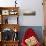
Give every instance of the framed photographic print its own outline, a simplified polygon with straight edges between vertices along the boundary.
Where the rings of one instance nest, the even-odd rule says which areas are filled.
[[[9,15],[9,10],[2,10],[2,15]]]

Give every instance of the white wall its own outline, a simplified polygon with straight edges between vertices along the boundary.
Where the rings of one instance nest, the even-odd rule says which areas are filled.
[[[21,17],[20,15],[21,20],[20,21],[21,25],[22,25],[26,26],[24,25],[29,26],[43,26],[43,11],[42,0],[25,0],[23,9],[24,9],[32,11],[36,11],[36,15],[34,16],[23,16]],[[24,11],[25,10],[23,10],[23,11]]]
[[[43,26],[43,11],[42,0],[17,0],[18,4],[18,5],[20,8],[19,12],[20,11],[19,21],[19,24],[22,26]],[[10,1],[6,0],[0,0],[0,6],[3,6],[1,7],[6,6],[14,6],[15,5],[14,1],[16,0],[8,0]],[[34,11],[36,11],[36,15],[34,16],[24,16],[23,13],[25,10]]]

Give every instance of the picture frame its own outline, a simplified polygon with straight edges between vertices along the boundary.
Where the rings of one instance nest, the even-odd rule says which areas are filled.
[[[9,10],[2,10],[2,15],[9,15]]]

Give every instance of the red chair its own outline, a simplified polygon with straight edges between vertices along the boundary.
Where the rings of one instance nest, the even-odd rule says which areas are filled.
[[[33,30],[34,29],[30,28],[28,29],[27,29],[25,33],[23,38],[22,39],[21,46],[27,46],[25,42],[25,39],[29,39],[28,38],[33,36],[37,39],[37,35],[36,34]],[[36,41],[38,41],[36,45],[34,46],[41,46],[40,42],[38,40]]]

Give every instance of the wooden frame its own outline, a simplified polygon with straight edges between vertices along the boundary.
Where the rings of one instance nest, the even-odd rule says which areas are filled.
[[[3,30],[7,28],[10,29],[12,29],[15,33],[15,28],[17,33],[19,31],[19,27],[18,20],[19,15],[18,8],[20,7],[0,7],[0,11],[1,19],[0,30],[1,34]],[[0,46],[6,46],[4,45],[8,46],[15,46],[13,45],[17,46],[18,46],[18,42],[19,38],[16,42],[16,39],[15,41],[11,40],[3,42],[5,41],[3,40],[0,41],[1,42]],[[17,24],[9,24],[8,21],[8,17],[7,19],[8,16],[12,16],[16,17],[17,15]],[[13,13],[15,14],[10,14],[10,12],[18,12],[16,13],[18,14]],[[5,19],[5,22],[3,24],[3,19]],[[2,11],[4,12],[2,15]],[[3,10],[4,10],[5,11],[3,11]],[[8,11],[7,12],[7,10],[8,10]],[[12,11],[12,10],[13,10],[14,11]],[[6,13],[5,14],[5,12],[6,12]],[[9,13],[9,14],[8,15],[8,13]],[[5,18],[6,17],[6,20]],[[15,45],[15,43],[16,43],[16,44]],[[11,44],[12,44],[12,45],[11,45]]]
[[[5,11],[7,12],[8,9],[9,13],[8,11],[9,15],[17,15],[18,16],[19,15],[18,11],[19,7],[0,7],[0,11],[4,10]],[[10,14],[10,12],[13,12],[15,14]],[[0,14],[2,14],[1,12]],[[8,15],[7,13],[6,15]],[[5,14],[4,13],[4,15],[5,15]]]
[[[5,21],[3,21],[3,17],[4,18],[8,16],[15,16],[16,17],[17,15],[17,21],[16,19],[17,23],[14,24],[18,24],[18,22],[19,10],[18,12],[19,7],[0,7],[0,11],[4,11],[0,13],[1,15],[1,23],[3,24],[8,24],[8,18],[5,19]],[[9,13],[12,12],[14,14]],[[2,13],[3,13],[3,14],[2,15]],[[4,22],[5,23],[3,23],[3,22]],[[11,24],[12,24],[12,23],[11,22]]]

